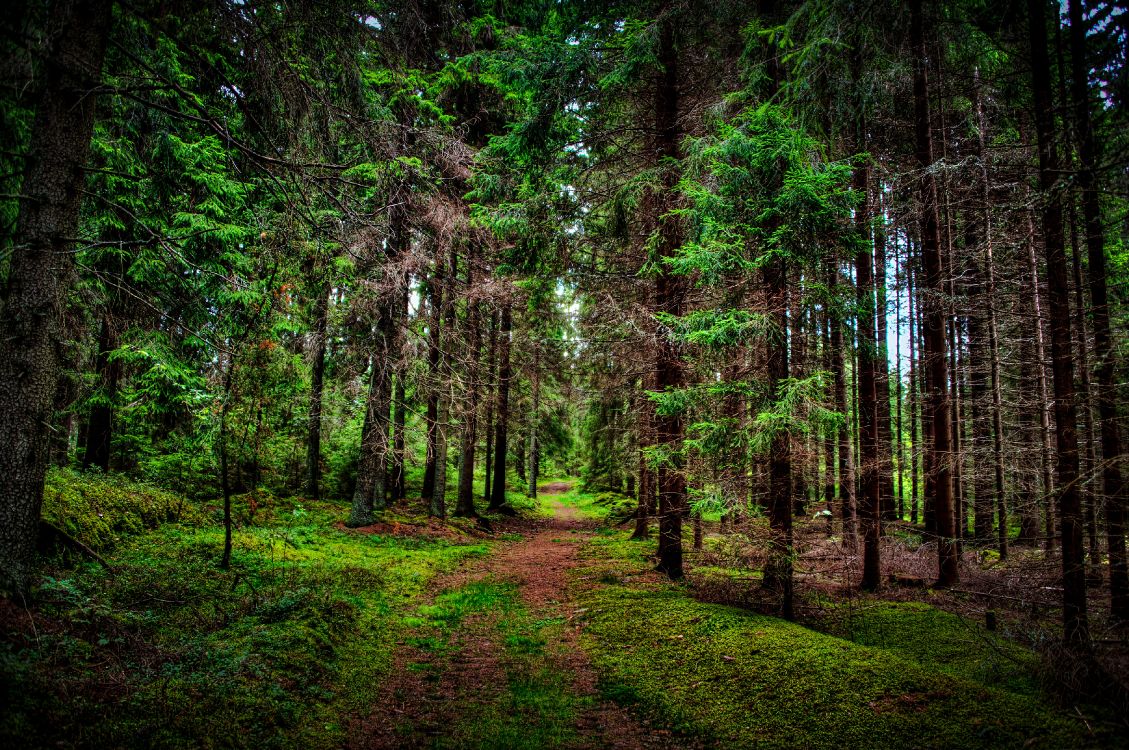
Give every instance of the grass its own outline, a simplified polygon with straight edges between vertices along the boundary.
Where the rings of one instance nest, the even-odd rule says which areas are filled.
[[[0,744],[11,747],[106,746],[129,747],[339,748],[345,738],[345,718],[370,710],[374,689],[387,672],[403,619],[433,576],[490,550],[483,542],[460,544],[440,539],[367,536],[337,529],[333,524],[347,515],[347,508],[333,504],[288,501],[262,496],[254,525],[237,529],[231,570],[216,567],[223,535],[204,510],[177,498],[181,522],[146,521],[114,526],[109,536],[98,525],[75,525],[67,530],[108,552],[115,576],[90,563],[59,559],[51,563],[34,599],[35,628],[11,602],[2,620]],[[128,516],[130,505],[151,506],[153,490],[120,479],[67,474],[54,480],[65,485],[48,497],[48,509],[64,513],[70,500],[79,519],[112,492],[114,513]]]
[[[1080,723],[1062,715],[1039,696],[1029,680],[1031,656],[1018,647],[983,638],[957,617],[920,605],[882,605],[852,617],[847,639],[774,618],[694,600],[685,588],[641,575],[652,544],[630,542],[625,533],[594,538],[587,551],[591,567],[582,572],[588,581],[575,589],[581,606],[588,608],[584,643],[601,678],[603,694],[681,732],[724,746],[769,748],[1030,747],[1060,748],[1101,745]],[[1003,647],[1014,670],[1006,676],[984,666],[984,655]]]

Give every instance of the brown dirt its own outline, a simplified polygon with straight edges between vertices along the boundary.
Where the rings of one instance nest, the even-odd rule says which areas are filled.
[[[685,741],[672,737],[667,731],[648,728],[623,707],[598,698],[596,674],[577,640],[582,626],[574,621],[575,607],[568,601],[569,572],[580,564],[578,550],[591,533],[592,524],[579,518],[575,508],[557,502],[553,519],[538,522],[514,521],[505,530],[521,530],[525,539],[504,545],[496,554],[438,579],[432,589],[436,593],[485,579],[515,583],[530,614],[536,618],[563,617],[566,621],[559,640],[547,649],[547,666],[568,677],[575,695],[590,698],[587,709],[577,715],[575,749],[608,748],[635,750],[687,747]],[[460,746],[460,740],[447,733],[463,717],[500,698],[507,683],[504,652],[488,617],[465,620],[453,636],[449,659],[402,643],[395,654],[393,668],[370,717],[353,725],[350,748],[409,748],[434,746],[441,736],[447,739],[442,746]],[[546,495],[567,492],[571,485],[561,482],[541,488]]]

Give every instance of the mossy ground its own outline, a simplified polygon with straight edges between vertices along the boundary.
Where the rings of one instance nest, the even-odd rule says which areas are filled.
[[[489,541],[453,530],[448,536],[401,535],[418,520],[385,513],[385,534],[341,529],[345,506],[259,496],[252,518],[249,498],[242,498],[231,570],[216,567],[222,536],[214,510],[118,478],[55,474],[44,514],[106,555],[116,572],[73,558],[53,560],[29,610],[8,600],[0,612],[1,744],[14,747],[340,747],[377,707],[406,648],[414,654],[406,667],[425,680],[455,680],[443,710],[446,722],[426,733],[435,748],[588,747],[591,738],[577,732],[578,721],[600,698],[578,692],[562,657],[577,644],[559,607],[528,606],[514,582],[475,572],[500,544],[521,544],[528,527],[503,528]],[[572,572],[567,612],[586,623],[580,640],[606,698],[628,707],[652,727],[679,731],[687,742],[724,747],[804,748],[961,747],[1097,747],[1117,744],[1056,709],[1038,687],[1036,655],[961,618],[925,604],[891,603],[872,598],[819,603],[824,616],[810,627],[696,600],[691,585],[671,583],[651,573],[653,542],[633,542],[617,523],[629,502],[614,493],[590,494],[574,488],[531,501],[511,492],[511,503],[542,523],[561,504],[594,527],[538,533],[584,540],[581,567]],[[461,682],[460,659],[476,642],[488,644],[490,685]],[[396,736],[419,739],[420,719],[409,712],[394,719]],[[460,568],[459,582],[436,592],[436,577]],[[729,568],[714,563],[698,573],[733,577]]]
[[[628,541],[624,532],[594,537],[586,551],[589,563],[575,589],[578,604],[588,608],[584,643],[600,676],[605,694],[687,734],[727,747],[800,748],[997,747],[1099,747],[1113,740],[1092,735],[1082,723],[1057,711],[1035,686],[1035,655],[927,605],[875,604],[838,619],[842,637],[738,609],[695,601],[688,589],[648,574],[650,544]]]
[[[147,523],[110,533],[87,521],[68,529],[105,550],[116,574],[91,563],[56,560],[35,595],[32,626],[27,614],[10,601],[4,614],[0,663],[4,687],[0,744],[9,747],[340,747],[345,736],[347,716],[369,709],[374,688],[387,672],[401,620],[435,574],[490,550],[484,542],[359,534],[334,527],[348,512],[342,505],[259,498],[254,524],[237,529],[231,570],[216,567],[223,534],[206,512],[194,506],[180,516],[183,520],[146,532]],[[132,513],[128,505],[152,506],[151,490],[119,481],[71,475],[65,481],[75,485],[47,498],[46,514],[64,510],[78,515],[97,504],[84,497],[106,495],[105,483],[124,496],[112,512],[125,517]],[[67,498],[79,498],[79,504],[62,506]]]

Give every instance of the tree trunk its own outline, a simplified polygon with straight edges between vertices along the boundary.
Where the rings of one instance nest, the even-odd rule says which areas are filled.
[[[1064,638],[1072,647],[1089,648],[1081,505],[1077,484],[1079,465],[1070,322],[1070,312],[1061,200],[1057,182],[1061,167],[1056,142],[1050,68],[1047,49],[1046,14],[1043,0],[1028,0],[1032,69],[1032,89],[1038,147],[1043,231],[1048,287],[1048,310],[1051,322],[1051,345],[1057,455],[1058,515],[1061,528]]]
[[[528,483],[527,496],[534,499],[537,497],[540,459],[538,438],[540,407],[540,368],[539,345],[534,341],[534,359],[531,375],[532,397],[532,410],[530,416],[529,436],[528,445],[529,450],[528,463]]]
[[[311,362],[311,387],[308,422],[306,493],[309,497],[316,500],[320,498],[321,426],[322,403],[326,360],[330,283],[316,283],[318,297],[315,302]]]
[[[421,497],[429,501],[433,499],[436,481],[437,461],[437,445],[439,425],[439,404],[444,376],[440,371],[441,357],[441,332],[444,301],[444,279],[442,249],[437,246],[433,266],[433,271],[428,284],[429,317],[428,322],[428,401],[425,418],[427,426],[425,468]]]
[[[495,434],[494,423],[498,384],[495,379],[495,371],[497,355],[498,321],[498,314],[496,310],[491,312],[486,378],[486,392],[494,390],[494,399],[483,393],[487,403],[487,411],[485,425],[486,438],[485,455],[484,488],[483,501],[489,503],[492,498],[492,488],[494,451],[493,446]]]
[[[858,355],[858,400],[860,447],[858,458],[860,473],[860,490],[858,500],[858,512],[863,542],[863,572],[860,585],[865,590],[876,590],[880,584],[879,539],[880,525],[880,489],[875,360],[876,352],[872,241],[870,229],[869,166],[861,163],[855,170],[852,188],[860,194],[860,204],[855,213],[856,231],[860,239],[859,248],[855,258]],[[864,132],[861,125],[856,142],[856,151],[863,152]]]
[[[474,502],[473,476],[477,438],[477,412],[479,388],[479,359],[481,346],[479,324],[480,316],[479,303],[469,298],[469,291],[473,290],[476,242],[471,241],[466,273],[466,286],[468,293],[466,325],[467,337],[466,371],[465,375],[466,389],[464,396],[462,430],[459,463],[458,492],[454,515],[460,517],[478,517]]]
[[[851,549],[856,543],[854,472],[851,431],[847,401],[844,350],[842,335],[843,322],[841,313],[837,309],[831,311],[829,322],[829,341],[831,368],[834,379],[833,385],[835,409],[846,418],[838,431],[838,494],[842,523],[844,544]],[[839,277],[838,260],[833,256],[828,260],[827,280],[830,298],[836,301]]]
[[[102,65],[111,23],[111,3],[106,0],[52,4],[49,13],[49,45],[42,72],[42,92],[36,108],[23,175],[19,207],[0,314],[0,446],[0,554],[0,591],[24,591],[31,583],[43,490],[50,452],[50,428],[60,369],[59,354],[63,338],[62,317],[74,269],[73,247],[84,184],[83,168],[89,152],[97,98],[92,92],[100,84]]]
[[[511,371],[512,305],[507,303],[502,309],[500,317],[500,341],[498,377],[493,468],[494,475],[489,506],[489,510],[498,510],[506,504],[506,480],[508,443],[509,398]]]
[[[110,313],[106,311],[101,323],[95,369],[101,382],[95,402],[90,409],[83,462],[84,470],[94,466],[104,472],[108,471],[110,462],[113,433],[114,404],[116,400],[121,368],[119,363],[110,360],[110,355],[117,347],[117,339]]]
[[[948,402],[948,366],[946,351],[943,293],[944,285],[940,248],[937,187],[932,170],[932,138],[930,130],[929,97],[926,60],[925,27],[921,0],[912,0],[911,42],[914,49],[914,98],[917,167],[921,170],[920,189],[922,209],[922,257],[925,275],[923,294],[924,359],[927,374],[929,418],[932,428],[929,469],[933,477],[935,525],[938,538],[938,587],[948,587],[958,581],[958,558],[955,540],[953,493],[951,470],[951,413]]]
[[[658,63],[654,93],[654,130],[652,134],[651,161],[662,170],[662,190],[649,196],[650,219],[659,236],[658,254],[660,258],[672,257],[680,244],[680,229],[675,218],[668,215],[678,177],[675,164],[679,158],[680,124],[679,59],[675,48],[673,19],[666,17],[659,22]],[[680,460],[675,455],[681,446],[684,427],[682,416],[678,414],[655,415],[655,442],[668,454],[656,470],[659,516],[658,570],[677,580],[683,576],[682,547],[682,522],[687,510],[686,483]],[[656,363],[656,390],[663,393],[678,390],[684,383],[683,367],[677,345],[659,329]],[[686,280],[676,275],[662,262],[655,283],[655,306],[657,311],[673,315],[683,314]]]
[[[1129,568],[1127,564],[1124,526],[1127,500],[1127,494],[1121,471],[1122,451],[1117,421],[1117,405],[1114,352],[1111,339],[1104,231],[1094,173],[1097,151],[1091,120],[1085,30],[1081,0],[1070,0],[1071,75],[1080,163],[1078,182],[1081,192],[1087,254],[1093,331],[1096,386],[1094,392],[1098,415],[1102,453],[1102,490],[1105,497],[1108,553],[1110,561],[1110,595],[1111,615],[1122,620],[1129,619]]]

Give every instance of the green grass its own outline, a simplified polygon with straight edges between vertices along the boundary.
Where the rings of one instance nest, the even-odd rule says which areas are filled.
[[[344,718],[370,711],[375,688],[387,672],[403,619],[433,576],[490,550],[484,543],[455,544],[444,540],[357,535],[334,527],[348,509],[329,503],[297,503],[264,496],[254,525],[237,530],[231,570],[217,569],[223,533],[198,506],[189,504],[181,516],[191,522],[167,523],[149,531],[150,522],[114,527],[108,555],[116,576],[91,563],[52,562],[36,594],[37,627],[32,630],[7,617],[0,650],[1,745],[13,747],[98,746],[133,747],[339,747],[345,739]],[[152,490],[120,479],[67,474],[54,477],[65,485],[50,497],[62,513],[73,498],[81,515],[112,490],[119,509],[150,504]],[[103,539],[100,532],[93,536],[77,525],[75,532],[89,540]]]
[[[1032,691],[1030,684],[985,673],[976,663],[995,643],[978,649],[965,623],[930,608],[889,605],[853,619],[854,641],[774,618],[693,600],[685,588],[667,583],[634,584],[629,574],[639,571],[652,545],[632,543],[621,535],[595,539],[588,549],[592,566],[582,573],[590,579],[577,588],[580,605],[588,608],[584,643],[599,673],[604,694],[676,730],[730,747],[786,748],[1031,747],[1060,748],[1100,745],[1079,722],[1061,715]]]

